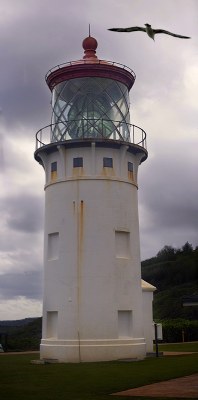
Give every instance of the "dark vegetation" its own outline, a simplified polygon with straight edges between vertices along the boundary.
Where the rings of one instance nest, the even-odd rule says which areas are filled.
[[[163,326],[163,337],[166,342],[175,342],[184,340],[187,341],[198,340],[198,306],[183,307],[182,300],[183,296],[189,295],[198,294],[198,246],[194,249],[188,242],[180,249],[176,249],[171,246],[166,246],[157,253],[156,257],[146,260],[142,262],[142,278],[158,288],[154,293],[153,312],[154,310],[154,320],[162,322]]]
[[[16,351],[39,350],[40,343],[41,339],[41,333],[42,317],[38,318],[30,318],[30,321],[27,321],[28,319],[16,321],[4,321],[0,322],[0,342],[3,346],[4,350],[9,351]]]
[[[1,328],[2,327],[17,327],[24,326],[35,320],[35,318],[24,318],[26,319],[16,320],[12,320],[0,321]]]
[[[170,246],[166,246],[158,252],[156,256],[142,262],[142,278],[156,287],[158,289],[154,293],[154,302],[153,306],[154,314],[154,321],[163,323],[163,337],[165,342],[170,342],[193,341],[198,340],[198,307],[182,307],[182,298],[186,295],[198,294],[198,246],[195,250],[188,242],[180,249],[176,249]],[[28,319],[17,321],[0,321],[0,342],[7,351],[39,350],[41,335],[41,328],[42,322],[41,318],[26,318]]]

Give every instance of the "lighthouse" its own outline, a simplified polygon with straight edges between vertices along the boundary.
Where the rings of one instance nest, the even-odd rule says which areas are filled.
[[[39,131],[36,136],[36,144],[35,159],[43,166],[45,173],[44,269],[43,319],[42,336],[40,351],[41,359],[54,359],[60,362],[82,362],[112,360],[131,358],[144,359],[147,350],[145,336],[145,331],[151,331],[144,324],[143,292],[141,278],[139,228],[138,215],[138,183],[137,178],[139,165],[147,159],[146,134],[143,129],[133,125],[130,120],[129,92],[135,82],[135,74],[129,67],[113,62],[99,59],[96,54],[97,40],[89,35],[83,42],[84,54],[80,60],[64,63],[53,68],[46,74],[46,82],[52,94],[52,123]]]

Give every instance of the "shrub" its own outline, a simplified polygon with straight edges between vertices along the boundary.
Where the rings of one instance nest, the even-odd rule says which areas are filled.
[[[198,339],[198,321],[193,321],[182,319],[177,319],[173,320],[164,320],[158,321],[162,323],[163,331],[163,341],[167,343],[173,343],[185,341],[197,341]]]

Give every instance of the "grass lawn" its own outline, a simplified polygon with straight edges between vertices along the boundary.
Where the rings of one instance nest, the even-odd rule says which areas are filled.
[[[165,344],[159,344],[159,350],[163,352],[163,351],[188,352],[198,352],[198,342],[186,342],[188,343],[183,342],[185,343],[181,343]]]
[[[126,362],[111,362],[72,364],[52,364],[40,365],[30,364],[30,359],[36,359],[37,356],[30,354],[13,355],[9,354],[2,354],[0,357],[0,391],[1,399],[6,400],[84,400],[111,400],[115,398],[109,397],[111,393],[160,381],[187,375],[197,373],[198,359],[198,354],[155,358],[148,358],[142,361]],[[124,397],[116,396],[115,400],[124,399]],[[133,400],[138,398],[132,397]],[[146,398],[141,397],[142,400]]]

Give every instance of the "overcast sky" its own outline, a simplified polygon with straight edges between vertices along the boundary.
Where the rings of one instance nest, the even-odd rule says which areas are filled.
[[[44,78],[46,72],[52,67],[60,63],[83,58],[82,40],[88,35],[88,24],[91,23],[91,33],[98,41],[97,54],[99,58],[118,62],[127,65],[135,71],[137,77],[135,84],[130,93],[131,107],[131,123],[139,126],[146,131],[149,156],[148,160],[139,167],[139,209],[142,259],[152,257],[165,245],[180,247],[188,240],[194,247],[198,245],[198,116],[198,0],[192,0],[55,0],[0,0],[0,52],[1,56],[0,79],[0,175],[1,182],[0,203],[0,319],[18,319],[31,316],[40,316],[42,312],[42,266],[43,250],[44,172],[33,157],[35,146],[35,134],[38,129],[50,123],[51,112],[50,105],[51,95]],[[179,34],[191,36],[191,40],[183,40],[164,35],[156,35],[155,43],[142,32],[130,33],[116,33],[106,30],[111,27],[143,26],[146,22],[157,28],[163,28]]]

